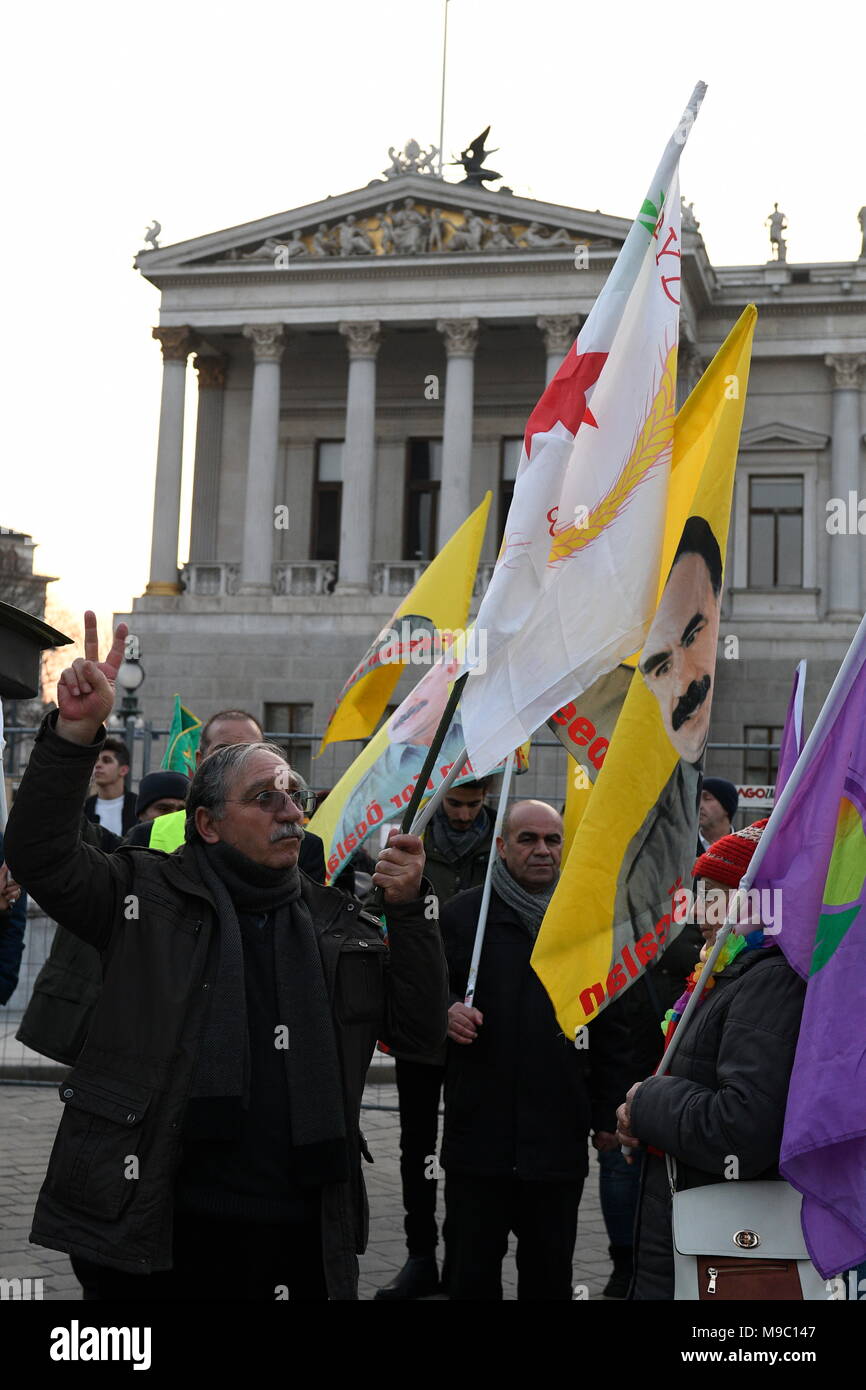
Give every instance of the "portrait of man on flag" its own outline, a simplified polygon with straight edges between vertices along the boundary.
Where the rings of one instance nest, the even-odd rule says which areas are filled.
[[[638,921],[651,903],[655,912],[683,880],[684,869],[695,846],[702,759],[709,732],[721,605],[723,563],[719,543],[707,519],[695,514],[686,521],[656,613],[637,665],[646,687],[656,698],[664,732],[678,759],[663,790],[625,852],[617,895],[616,920]]]
[[[639,668],[650,690],[657,697],[667,736],[683,762],[698,764],[708,737],[721,603],[722,565],[721,549],[709,523],[701,516],[688,517],[660,603],[639,660]]]

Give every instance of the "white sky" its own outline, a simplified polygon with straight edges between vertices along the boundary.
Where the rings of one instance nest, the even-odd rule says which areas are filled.
[[[149,333],[158,318],[158,292],[130,268],[151,218],[161,220],[163,246],[364,186],[386,166],[388,145],[438,143],[443,0],[329,0],[324,4],[182,0],[167,4],[50,2],[9,8],[4,23],[5,186],[2,459],[0,523],[33,534],[39,570],[60,577],[54,601],[73,609],[123,610],[146,585],[161,378],[161,352]],[[708,81],[709,92],[682,159],[680,186],[699,216],[710,255],[718,263],[761,263],[770,255],[764,220],[776,199],[788,217],[788,261],[854,260],[860,244],[856,213],[866,200],[862,147],[864,18],[851,0],[812,5],[755,3],[586,5],[569,0],[450,0],[445,152],[449,158],[490,122],[495,167],[516,193],[624,216],[633,214],[696,80]],[[195,403],[191,368],[186,423],[190,447]]]

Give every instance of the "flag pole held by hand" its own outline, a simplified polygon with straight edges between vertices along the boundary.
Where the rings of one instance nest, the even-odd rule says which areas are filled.
[[[455,680],[439,724],[437,728],[411,798],[403,815],[400,828],[401,833],[419,833],[414,824],[419,805],[425,794],[427,782],[433,769],[453,718],[469,673],[467,672]],[[384,890],[377,884],[369,901],[368,910],[376,916],[382,916],[385,907]],[[454,780],[462,767],[465,757],[465,748],[461,758],[456,761],[452,770]],[[439,787],[439,800],[444,795],[447,785]]]

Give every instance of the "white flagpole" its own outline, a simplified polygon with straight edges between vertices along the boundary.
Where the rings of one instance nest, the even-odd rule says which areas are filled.
[[[444,128],[445,98],[446,74],[447,42],[448,10],[449,0],[444,0],[444,21],[441,94],[438,169],[438,176],[442,178],[443,160]]]
[[[415,817],[409,833],[420,837],[447,792],[456,780],[466,763],[467,751],[464,746],[446,777]]]
[[[492,875],[494,860],[496,853],[496,839],[500,835],[506,807],[509,788],[515,761],[515,751],[509,754],[504,770],[490,854],[488,861],[464,1002],[466,1007],[472,1007],[476,984],[481,953],[483,946],[492,887]]]

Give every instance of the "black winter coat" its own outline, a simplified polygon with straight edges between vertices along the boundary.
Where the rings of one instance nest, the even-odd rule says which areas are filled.
[[[677,1190],[725,1181],[731,1158],[737,1159],[739,1179],[776,1178],[789,1082],[795,1054],[806,987],[776,946],[745,950],[716,979],[714,987],[693,1018],[673,1060],[670,1075],[649,1078],[640,1087],[631,1106],[631,1129],[636,1138],[677,1158]],[[646,1154],[636,1229],[634,1299],[672,1300],[674,1289],[670,1194],[664,1158]]]
[[[102,737],[86,748],[57,737],[51,713],[40,729],[6,829],[6,853],[15,878],[30,888],[45,911],[102,953],[105,982],[78,1065],[60,1087],[65,1108],[35,1213],[31,1241],[135,1274],[171,1268],[174,1181],[181,1157],[181,1135],[218,954],[218,917],[188,845],[169,855],[155,850],[122,847],[110,856],[80,841],[80,812]],[[357,1256],[367,1244],[367,1206],[361,1167],[360,1105],[370,1059],[379,1036],[415,1050],[431,1050],[441,1043],[446,1028],[447,982],[438,925],[426,919],[423,899],[386,910],[390,945],[385,946],[376,922],[342,892],[317,885],[301,875],[302,892],[317,931],[341,1070],[351,1178],[322,1188],[322,1248],[329,1295],[333,1300],[357,1298]],[[133,1153],[141,1160],[138,1181],[125,1180],[125,1164]]]
[[[581,1180],[588,1172],[587,1142],[590,1129],[615,1131],[615,1111],[632,1079],[633,1065],[626,1028],[605,1010],[587,1029],[588,1047],[579,1049],[563,1034],[543,986],[529,964],[534,941],[515,911],[493,891],[480,963],[474,1004],[485,1017],[474,1042],[464,1045],[449,1041],[445,1089],[445,1118],[442,1162],[447,1171],[538,1180]],[[452,1002],[463,1002],[483,888],[460,893],[441,912],[440,923],[448,963]]]
[[[27,913],[27,895],[23,891],[9,910],[0,910],[0,1004],[5,1004],[11,997],[17,987],[21,960],[23,955]],[[0,866],[4,863],[4,839],[0,831]]]

